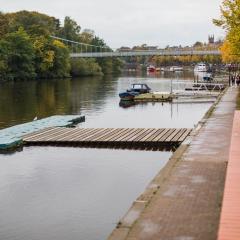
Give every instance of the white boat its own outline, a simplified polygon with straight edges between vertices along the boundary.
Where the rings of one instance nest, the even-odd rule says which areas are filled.
[[[207,70],[207,65],[204,63],[199,63],[195,66],[194,71],[197,72],[207,72],[208,68]]]
[[[183,71],[183,67],[176,66],[172,66],[171,68],[170,66],[170,71],[174,72],[179,71]]]

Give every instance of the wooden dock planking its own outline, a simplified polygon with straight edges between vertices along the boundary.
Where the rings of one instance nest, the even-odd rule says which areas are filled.
[[[54,144],[54,145],[62,143],[65,144],[69,143],[76,144],[80,144],[80,146],[99,146],[130,147],[145,148],[143,149],[159,148],[162,146],[177,146],[183,141],[184,141],[191,131],[191,129],[176,129],[138,128],[72,128],[68,128],[54,127],[56,128],[42,130],[27,136],[23,138],[23,141],[28,144]]]
[[[151,133],[152,129],[144,129],[146,130],[142,132],[144,133],[141,133],[138,137],[133,140],[133,142],[138,142],[148,134],[149,134],[150,131]]]
[[[47,137],[46,135],[44,139],[44,136],[43,139],[39,139],[44,141],[46,140],[47,141],[51,141],[53,142],[62,140],[62,138],[69,137],[69,136],[73,131],[74,133],[74,129],[68,129],[70,130],[58,132],[58,134],[51,135],[49,139],[45,138]]]
[[[71,134],[64,136],[66,137],[61,138],[62,143],[63,142],[66,141],[70,141],[76,137],[83,136],[81,135],[87,134],[85,133],[90,131],[86,129],[80,129],[82,130],[76,129],[74,129],[76,130],[70,133]]]
[[[143,137],[143,138],[138,141],[143,142],[144,142],[150,137],[158,130],[156,129],[151,129],[151,131],[149,131],[149,133]]]
[[[111,140],[109,139],[111,139],[122,131],[124,128],[118,128],[116,129],[112,132],[113,133],[108,134],[103,137],[98,139],[99,142],[107,142]]]
[[[50,133],[45,133],[40,136],[39,135],[36,139],[35,137],[33,141],[49,141],[53,136],[57,136],[61,133],[63,132],[67,132],[68,130],[68,128],[64,128],[58,127],[60,128],[55,128],[55,131],[51,131]]]
[[[167,136],[167,140],[166,138],[165,142],[172,142],[172,139],[178,134],[179,130],[177,129],[174,130],[176,131],[173,131],[171,135],[170,134],[168,138]]]
[[[129,128],[125,129],[123,129],[123,130],[119,132],[108,141],[110,142],[115,142],[122,136],[127,132],[128,132]]]
[[[62,142],[71,140],[72,139],[77,136],[79,136],[85,134],[87,131],[87,129],[83,129],[85,128],[81,129],[74,129],[74,131],[72,131],[69,135],[65,135],[67,136],[61,138],[61,140]]]
[[[183,142],[186,138],[191,132],[192,130],[191,129],[187,129],[187,130],[178,140],[178,142]]]
[[[152,140],[155,142],[157,142],[171,130],[172,129],[167,128],[166,129],[165,128],[163,132],[162,132]]]
[[[97,141],[98,142],[104,141],[105,142],[107,138],[114,136],[118,131],[119,133],[119,129],[115,129],[113,128],[109,131],[108,132],[105,128],[105,130],[102,135],[101,133],[96,136],[96,137],[89,140],[89,141],[93,142]]]
[[[139,128],[134,128],[136,129],[132,129],[131,134],[129,134],[129,135],[125,137],[125,141],[129,143],[132,142],[129,140],[133,138],[132,137],[137,135],[141,129]]]
[[[39,135],[44,134],[42,133],[47,132],[52,130],[56,127],[48,127],[44,129],[41,129],[32,133],[26,134],[23,136],[26,138]]]
[[[128,131],[118,139],[116,140],[119,142],[126,142],[128,138],[131,138],[132,134],[133,134],[138,130],[134,129],[129,129],[129,131]]]
[[[142,129],[136,133],[137,134],[133,136],[127,141],[130,142],[134,142],[135,140],[136,139],[146,131],[145,127],[144,129]]]
[[[36,139],[34,138],[38,139],[38,137],[43,135],[44,134],[49,133],[53,131],[54,132],[56,128],[57,127],[51,127],[50,129],[48,128],[41,130],[39,130],[35,132],[25,135],[24,134],[24,139],[28,140],[29,139],[34,140],[32,139]]]
[[[109,136],[109,134],[113,134],[116,129],[112,128],[108,128],[110,129],[106,129],[102,132],[100,132],[96,133],[93,137],[92,135],[91,137],[86,139],[85,141],[94,142],[96,142],[100,140],[98,139],[105,138],[107,136]]]
[[[159,139],[158,142],[165,142],[170,135],[174,133],[176,129],[170,129],[166,134],[162,136],[163,137]]]
[[[104,129],[89,129],[91,128],[87,129],[86,130],[83,134],[79,134],[73,137],[70,141],[73,142],[78,142],[82,141],[87,138],[90,138],[88,137],[95,135],[97,132],[102,131],[103,133]]]
[[[120,134],[112,139],[111,138],[111,142],[117,143],[115,142],[121,142],[121,140],[122,140],[127,136],[130,134],[131,130],[131,128],[126,128],[128,129],[124,129],[123,132],[122,130]]]
[[[76,130],[74,128],[70,128],[68,131],[64,131],[59,133],[56,135],[50,136],[52,137],[46,140],[49,141],[63,141],[61,140],[65,137],[69,137],[67,136],[72,135],[70,134]]]
[[[146,142],[153,142],[154,139],[161,134],[164,130],[165,129],[156,129],[158,130],[147,139],[146,138]]]
[[[178,133],[171,141],[173,142],[177,142],[179,139],[188,129],[184,128],[185,129],[181,129]]]

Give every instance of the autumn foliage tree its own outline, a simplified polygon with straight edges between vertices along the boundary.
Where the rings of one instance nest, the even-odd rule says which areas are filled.
[[[213,21],[217,26],[221,27],[226,30],[226,38],[222,47],[221,48],[222,53],[223,61],[228,62],[240,62],[240,0],[223,0],[221,7],[221,18],[219,19],[214,19]]]

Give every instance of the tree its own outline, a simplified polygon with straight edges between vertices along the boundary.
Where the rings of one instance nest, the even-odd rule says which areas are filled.
[[[1,12],[0,13],[0,38],[2,37],[7,33],[8,29],[9,22],[7,17],[6,16],[6,15]]]
[[[86,59],[80,58],[78,59],[72,59],[71,62],[71,75],[74,77],[83,76],[87,76],[102,75],[102,71],[100,66],[98,65],[94,59]]]
[[[36,37],[33,41],[33,46],[35,53],[34,64],[35,62],[36,75],[37,73],[38,78],[44,78],[49,77],[49,73],[53,67],[54,63],[55,53],[51,47],[52,43],[52,39],[48,38],[44,36],[38,36],[40,37]]]
[[[51,47],[52,51],[54,51],[54,59],[52,69],[51,67],[49,77],[54,78],[59,78],[70,77],[70,73],[69,75],[70,69],[70,57],[68,48],[61,42],[57,40],[53,40]]]
[[[78,23],[69,17],[67,15],[64,20],[64,25],[59,31],[58,36],[69,40],[75,41],[79,41],[79,36],[81,29],[81,27],[77,24]]]
[[[240,0],[223,0],[221,7],[221,18],[216,20],[215,18],[213,21],[216,25],[221,27],[226,30],[227,35],[224,43],[221,49],[223,57],[224,62],[239,62],[240,60],[240,6]]]
[[[203,45],[203,43],[198,41],[192,46],[195,48],[202,47]]]
[[[3,81],[7,79],[8,64],[7,61],[7,55],[6,42],[2,40],[0,40],[0,81]]]
[[[9,20],[9,32],[17,31],[20,27],[24,28],[27,33],[32,37],[32,36],[36,36],[45,35],[43,36],[55,35],[56,32],[59,31],[60,25],[60,21],[57,19],[41,13],[36,12],[22,11],[18,11],[20,12],[6,14],[6,16]]]
[[[1,48],[4,49],[5,54],[5,58],[2,62],[2,67],[6,68],[6,63],[7,65],[7,72],[8,78],[15,80],[23,80],[35,78],[34,59],[34,50],[29,35],[25,32],[23,28],[19,28],[19,30],[18,31],[7,34],[5,38],[1,41]]]
[[[93,31],[89,30],[84,30],[80,35],[80,41],[84,43],[91,44],[94,38],[95,38],[94,33]]]

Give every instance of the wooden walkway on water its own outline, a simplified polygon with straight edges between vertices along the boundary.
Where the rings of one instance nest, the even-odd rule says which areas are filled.
[[[155,128],[74,128],[55,127],[42,130],[23,136],[23,140],[26,145],[42,145],[65,146],[96,147],[114,148],[139,149],[147,149],[151,150],[166,149],[173,149],[179,146],[187,137],[191,133],[192,129],[188,129],[184,128],[178,129],[163,128],[159,129]]]

